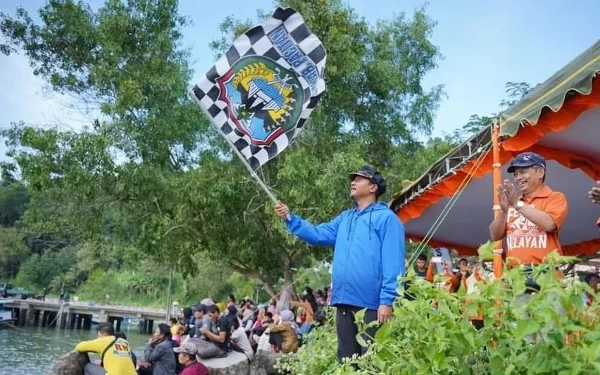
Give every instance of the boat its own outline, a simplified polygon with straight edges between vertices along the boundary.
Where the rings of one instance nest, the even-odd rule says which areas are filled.
[[[0,299],[0,329],[3,328],[8,328],[5,326],[9,325],[13,327],[17,320],[17,319],[12,316],[12,310],[4,306],[7,303],[11,303],[14,301],[11,299]]]

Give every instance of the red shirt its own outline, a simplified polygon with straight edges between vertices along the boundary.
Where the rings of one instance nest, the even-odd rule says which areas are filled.
[[[209,375],[209,373],[207,367],[203,364],[199,362],[196,361],[188,365],[181,371],[179,375]]]

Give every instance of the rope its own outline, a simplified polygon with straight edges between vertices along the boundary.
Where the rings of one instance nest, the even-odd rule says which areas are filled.
[[[413,265],[417,258],[423,251],[431,239],[460,197],[462,193],[474,177],[474,173],[480,166],[487,155],[491,150],[490,144],[488,144],[486,150],[481,152],[480,156],[476,160],[473,166],[467,175],[463,180],[459,186],[456,193],[450,199],[419,245],[417,249],[411,257],[409,261],[409,269]]]
[[[439,228],[447,216],[462,194],[462,193],[466,187],[474,177],[474,173],[479,167],[490,150],[489,148],[479,156],[471,169],[465,178],[458,187],[457,193],[452,196],[434,223],[421,242],[421,243],[411,258],[409,266],[412,266],[418,256],[425,248],[435,233]]]
[[[490,150],[489,148],[484,152],[482,152],[465,178],[458,187],[457,193],[452,196],[434,223],[421,242],[421,243],[411,258],[409,266],[412,266],[418,256],[425,248],[435,233],[439,228],[449,213],[460,197],[462,193],[474,176],[474,172],[478,169],[487,154],[488,154]]]

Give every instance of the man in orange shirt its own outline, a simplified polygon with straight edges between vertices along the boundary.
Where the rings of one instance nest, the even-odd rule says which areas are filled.
[[[497,193],[499,197],[501,213],[490,225],[490,237],[494,241],[506,238],[507,256],[514,259],[517,263],[531,267],[542,263],[545,257],[554,250],[562,254],[558,233],[567,216],[568,206],[564,193],[554,191],[545,184],[546,174],[546,163],[543,157],[533,152],[525,152],[518,155],[510,164],[508,172],[513,174],[516,186],[507,179],[497,187]]]

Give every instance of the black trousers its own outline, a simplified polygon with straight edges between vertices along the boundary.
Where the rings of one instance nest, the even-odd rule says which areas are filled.
[[[343,358],[351,357],[355,354],[359,356],[365,353],[366,349],[359,344],[356,338],[358,334],[358,328],[355,322],[355,313],[363,309],[358,307],[347,305],[336,305],[336,324],[338,343],[338,348],[337,352],[340,363]],[[362,336],[365,342],[371,341],[379,327],[375,326],[367,329]],[[364,322],[369,323],[377,320],[377,311],[366,309],[364,317]]]

